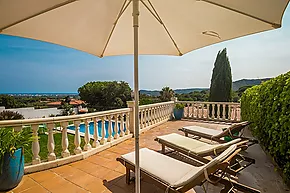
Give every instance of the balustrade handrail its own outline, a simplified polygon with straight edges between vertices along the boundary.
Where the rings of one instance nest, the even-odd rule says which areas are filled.
[[[142,110],[148,108],[149,108],[165,105],[170,104],[174,104],[174,101],[170,101],[168,102],[164,102],[151,104],[139,106],[139,109]]]
[[[115,114],[128,112],[132,109],[128,108],[121,108],[123,109],[119,109],[103,111],[91,113],[76,115],[63,116],[55,117],[43,118],[31,119],[11,120],[0,121],[0,127],[3,126],[7,127],[14,126],[30,125],[48,123],[56,123],[66,121],[74,121],[79,120],[92,118],[101,116],[105,116]]]
[[[240,105],[240,103],[236,102],[212,102],[198,101],[178,101],[175,103],[188,103],[203,104],[219,104],[234,105]]]

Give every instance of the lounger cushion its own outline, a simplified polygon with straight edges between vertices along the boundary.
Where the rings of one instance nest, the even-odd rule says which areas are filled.
[[[221,148],[225,148],[240,141],[242,139],[236,139],[231,141],[227,143],[219,144],[209,144],[202,141],[190,138],[174,133],[170,134],[161,136],[158,136],[157,139],[161,139],[174,146],[182,148],[188,151],[197,155],[200,155],[212,152]]]
[[[141,150],[140,148],[140,168],[146,172],[159,179],[167,184],[172,186],[182,178],[184,179],[184,181],[198,173],[199,170],[202,170],[202,167],[195,167],[186,163],[180,161],[169,157],[146,148],[142,148]],[[130,163],[135,165],[135,152],[133,152],[120,156],[129,162]],[[188,173],[190,173],[190,177],[189,175],[188,178],[184,178]]]
[[[211,129],[207,128],[198,126],[185,126],[187,127],[183,127],[184,132],[185,131],[188,130],[194,132],[204,134],[206,134],[210,136],[216,136],[222,133],[224,131],[220,130]]]
[[[164,155],[148,149],[146,148],[140,149],[140,155],[139,153],[140,161],[140,168],[147,173],[164,182],[172,187],[181,187],[197,178],[198,176],[203,174],[205,169],[209,168],[216,164],[221,162],[229,156],[236,149],[236,145],[231,145],[228,149],[205,165],[200,167],[196,167]],[[135,152],[132,152],[121,156],[123,159],[132,164],[135,165]]]

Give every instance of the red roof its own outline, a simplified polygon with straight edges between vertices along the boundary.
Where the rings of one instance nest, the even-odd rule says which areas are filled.
[[[71,99],[70,104],[71,105],[80,105],[85,103],[85,102],[81,100]],[[57,101],[55,102],[51,102],[47,103],[47,105],[54,106],[60,106],[61,105],[61,101]]]

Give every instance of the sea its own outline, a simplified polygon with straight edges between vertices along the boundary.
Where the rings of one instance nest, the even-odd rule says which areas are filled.
[[[52,92],[50,93],[0,93],[1,94],[3,94],[13,96],[75,96],[79,94],[77,93],[56,93]]]

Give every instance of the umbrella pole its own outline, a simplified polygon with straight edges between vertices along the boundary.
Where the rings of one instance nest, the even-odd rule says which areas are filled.
[[[135,127],[135,131],[134,135],[135,139],[135,191],[136,193],[140,193],[140,176],[139,155],[139,87],[138,66],[138,40],[139,16],[139,0],[133,0],[133,18],[134,38],[134,91],[135,107],[134,116],[135,122],[134,120]]]

